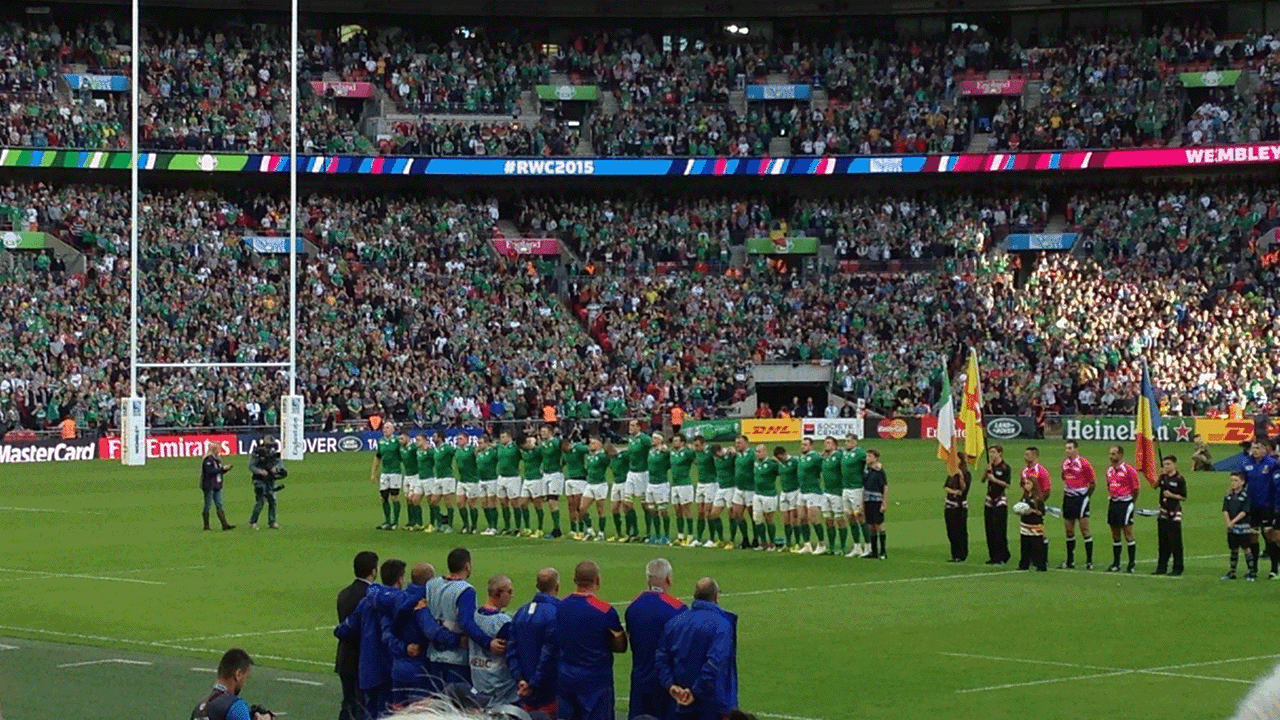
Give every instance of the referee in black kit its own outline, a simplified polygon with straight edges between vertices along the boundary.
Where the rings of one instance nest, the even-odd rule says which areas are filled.
[[[203,460],[202,468],[201,487],[204,496],[203,515],[203,529],[207,531],[211,529],[210,524],[210,507],[215,506],[223,531],[234,529],[234,525],[229,524],[225,515],[222,494],[224,475],[234,467],[230,465],[223,465],[220,458],[221,454],[221,446],[214,442],[207,442],[207,453]]]
[[[1159,478],[1157,488],[1159,495],[1158,526],[1158,559],[1157,568],[1153,574],[1160,575],[1181,576],[1184,570],[1184,562],[1182,532],[1182,504],[1187,498],[1187,480],[1178,472],[1176,456],[1168,455],[1162,459],[1162,472]],[[1168,563],[1172,556],[1172,569]]]

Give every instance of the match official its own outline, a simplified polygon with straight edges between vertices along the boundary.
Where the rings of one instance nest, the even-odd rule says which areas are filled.
[[[555,626],[544,652],[557,666],[557,717],[561,720],[613,720],[615,700],[613,672],[613,654],[626,652],[627,638],[616,609],[596,595],[601,585],[600,571],[596,563],[584,560],[576,566],[574,576],[576,590],[561,601],[557,610]]]
[[[737,616],[719,608],[719,586],[713,578],[703,578],[696,584],[692,608],[668,621],[658,644],[655,660],[659,680],[676,703],[675,714],[664,716],[679,720],[722,720],[737,706],[738,682],[736,659],[736,638]]]
[[[238,695],[243,689],[251,673],[254,662],[244,649],[234,648],[223,654],[218,666],[218,678],[211,692],[197,704],[191,715],[191,720],[251,720],[249,705]]]
[[[207,531],[211,529],[210,524],[210,510],[211,506],[215,507],[223,531],[234,529],[234,525],[229,524],[225,514],[222,493],[225,473],[229,472],[234,466],[228,465],[223,465],[221,461],[221,448],[219,444],[214,442],[207,442],[207,454],[203,461],[202,468],[201,487],[204,497],[203,514],[203,529]]]
[[[626,628],[631,641],[632,665],[630,689],[629,718],[647,715],[662,718],[669,717],[671,701],[665,686],[659,680],[655,664],[655,653],[664,628],[669,620],[687,609],[683,602],[670,594],[672,583],[672,565],[662,557],[649,562],[646,566],[646,581],[649,589],[636,596],[628,606],[625,614]]]
[[[1110,497],[1108,518],[1113,540],[1113,562],[1107,572],[1120,572],[1121,542],[1122,533],[1127,543],[1128,563],[1124,572],[1133,573],[1136,563],[1136,541],[1133,535],[1133,518],[1140,487],[1138,474],[1135,468],[1124,461],[1124,452],[1122,446],[1112,445],[1109,452],[1110,464],[1107,471],[1108,490]]]
[[[508,638],[507,661],[517,685],[520,706],[527,710],[541,710],[554,715],[556,682],[556,671],[554,662],[545,667],[541,665],[543,651],[555,626],[559,597],[559,572],[553,568],[545,568],[538,572],[536,580],[536,592],[532,600],[519,608],[513,616]]]

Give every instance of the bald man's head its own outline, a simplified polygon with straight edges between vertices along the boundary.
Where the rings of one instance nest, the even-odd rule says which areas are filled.
[[[574,580],[578,589],[583,590],[588,590],[593,589],[599,584],[600,578],[600,573],[598,565],[592,561],[587,560],[581,562],[575,567]]]
[[[418,585],[423,585],[435,575],[435,570],[431,564],[423,562],[419,562],[414,565],[411,571],[411,583]]]
[[[559,573],[555,568],[547,567],[539,571],[536,578],[536,587],[539,592],[554,595],[558,593],[559,589]]]
[[[718,584],[713,578],[705,577],[698,580],[695,586],[694,599],[699,600],[716,603],[718,602],[719,590]]]

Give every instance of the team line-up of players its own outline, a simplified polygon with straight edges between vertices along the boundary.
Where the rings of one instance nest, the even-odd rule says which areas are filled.
[[[406,531],[451,532],[456,509],[461,532],[485,535],[507,534],[528,537],[561,537],[560,500],[566,498],[570,539],[723,548],[742,548],[885,559],[884,513],[887,505],[887,479],[878,451],[861,449],[856,436],[823,439],[820,452],[812,439],[803,440],[799,456],[760,444],[752,450],[746,436],[738,436],[731,447],[707,443],[705,438],[645,433],[637,421],[631,421],[626,446],[616,446],[593,436],[586,444],[559,437],[553,424],[518,443],[504,430],[495,444],[490,436],[458,435],[451,444],[439,431],[432,442],[423,434],[413,438],[384,424],[370,476],[381,487],[384,530],[399,529],[402,491],[407,504]],[[780,512],[784,534],[779,538],[774,522]],[[613,534],[607,534],[606,512],[611,510]],[[551,530],[543,532],[546,510],[551,514]],[[673,505],[677,532],[670,532]],[[424,499],[429,507],[429,519],[422,516]],[[483,512],[486,526],[482,531],[479,520]]]

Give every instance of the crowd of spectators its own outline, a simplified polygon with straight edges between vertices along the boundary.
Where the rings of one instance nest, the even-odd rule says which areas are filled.
[[[518,114],[521,94],[562,71],[574,82],[596,84],[617,100],[617,115],[595,114],[589,122],[596,154],[611,156],[768,154],[771,138],[787,137],[792,155],[964,152],[975,128],[990,131],[989,148],[998,151],[1239,143],[1280,139],[1280,42],[1272,33],[1252,31],[1229,39],[1202,26],[1167,26],[1142,34],[1075,33],[1039,40],[1033,48],[970,29],[930,41],[846,40],[822,43],[811,38],[709,42],[596,33],[559,46],[455,31],[446,39],[354,26],[303,33],[303,78],[369,82],[406,112],[418,114]],[[148,149],[281,152],[289,146],[287,30],[279,24],[183,26],[145,26],[140,64],[143,99],[141,142]],[[129,119],[125,93],[66,91],[57,75],[80,64],[92,73],[125,74],[130,60],[117,25],[105,19],[64,31],[54,23],[0,24],[0,140],[12,146],[106,149],[127,147]],[[305,92],[300,99],[300,142],[304,150],[370,155],[379,149],[357,127],[356,107]],[[732,106],[729,97],[745,83],[769,81],[770,76],[823,89],[829,102]],[[998,101],[965,97],[958,81],[988,71],[1008,72],[1039,83],[1040,97],[1028,102],[1018,95]],[[415,143],[422,153],[465,154],[478,140],[488,154],[511,154],[512,142],[434,127]],[[1257,79],[1232,87],[1182,89],[1178,71],[1256,69]],[[543,131],[513,143],[522,152],[554,154],[575,149],[566,131]],[[408,134],[389,140],[391,146],[415,147]]]
[[[1264,262],[1265,235],[1280,214],[1280,193],[1202,182],[1073,197],[1067,211],[1083,234],[1075,253],[1046,256],[1019,282],[1011,267],[977,261],[930,271],[871,276],[824,264],[814,273],[762,261],[726,269],[730,248],[747,238],[787,232],[908,254],[960,255],[966,243],[1002,227],[1035,229],[1047,217],[1045,198],[1031,193],[980,198],[905,196],[798,200],[786,207],[760,199],[641,200],[532,197],[517,207],[523,232],[563,238],[584,262],[566,286],[545,268],[497,256],[490,243],[500,211],[495,199],[317,194],[305,197],[299,224],[314,253],[300,260],[299,383],[315,423],[333,426],[379,411],[412,421],[537,417],[548,402],[570,417],[602,412],[656,413],[677,400],[695,418],[747,396],[752,361],[830,362],[841,390],[887,412],[910,412],[935,401],[942,366],[968,344],[980,348],[990,401],[1000,408],[1124,411],[1141,358],[1147,360],[1171,414],[1201,412],[1230,402],[1272,402],[1280,369],[1277,265]],[[88,426],[111,421],[115,399],[128,393],[128,193],[110,187],[38,184],[0,186],[0,215],[6,228],[46,230],[86,254],[85,272],[69,273],[61,263],[4,263],[0,323],[13,342],[0,349],[0,393],[24,423],[53,422],[69,412]],[[140,355],[151,361],[281,362],[287,358],[287,258],[253,251],[240,237],[287,233],[288,205],[276,194],[150,191],[142,197]],[[156,427],[265,421],[288,382],[282,370],[153,370],[141,376]]]
[[[517,119],[507,122],[420,121],[395,123],[391,137],[381,142],[378,149],[384,154],[443,156],[564,156],[573,154],[580,142],[580,133],[564,125],[549,114],[532,123]]]

